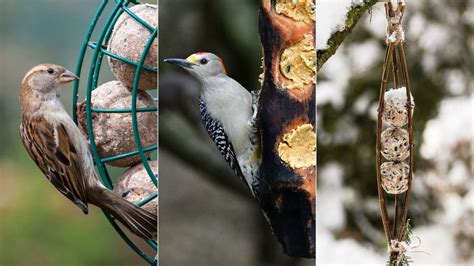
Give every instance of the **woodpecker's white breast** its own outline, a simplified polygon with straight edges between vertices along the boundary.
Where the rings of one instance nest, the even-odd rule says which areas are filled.
[[[238,157],[247,152],[247,149],[252,145],[249,139],[250,130],[249,121],[252,115],[252,95],[246,89],[233,79],[225,75],[219,75],[219,76],[208,79],[203,82],[203,91],[202,96],[208,112],[212,117],[221,123],[234,148],[235,152]]]

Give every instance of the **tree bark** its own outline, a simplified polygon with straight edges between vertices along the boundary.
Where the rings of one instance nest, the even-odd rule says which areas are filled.
[[[262,162],[260,170],[261,183],[259,193],[261,206],[266,215],[274,233],[283,247],[284,252],[290,256],[314,258],[315,254],[316,169],[316,152],[315,77],[316,63],[314,45],[315,29],[314,18],[304,21],[295,19],[290,16],[277,12],[275,5],[285,1],[261,0],[259,23],[259,29],[264,55],[264,77],[259,102],[259,109],[258,114],[262,145]],[[306,65],[301,68],[305,71],[309,68],[309,76],[297,76],[302,73],[290,73],[294,67],[301,67],[301,58],[297,50],[301,48],[306,52],[314,54],[313,58],[307,58]]]

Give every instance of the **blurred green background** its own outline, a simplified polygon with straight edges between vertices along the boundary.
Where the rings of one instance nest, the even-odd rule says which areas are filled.
[[[37,168],[24,150],[19,137],[19,120],[18,89],[24,74],[35,65],[42,63],[55,63],[74,71],[78,55],[87,29],[101,1],[97,0],[78,0],[74,1],[54,0],[31,1],[27,0],[0,0],[0,137],[2,141],[0,147],[0,265],[45,265],[49,266],[62,265],[146,265],[121,239],[97,207],[91,207],[89,215],[85,215],[55,189]],[[61,96],[67,110],[71,110],[71,96],[72,86],[66,86]],[[104,80],[111,77],[109,71],[103,75]],[[103,69],[107,69],[105,63]]]

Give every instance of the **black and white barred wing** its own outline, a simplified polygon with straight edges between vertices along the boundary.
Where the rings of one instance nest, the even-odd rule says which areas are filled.
[[[208,113],[204,102],[201,97],[199,100],[199,105],[201,116],[201,120],[209,135],[213,141],[216,145],[219,151],[228,163],[233,171],[246,183],[247,183],[243,175],[236,157],[233,146],[225,132],[223,126],[216,120],[211,117]]]

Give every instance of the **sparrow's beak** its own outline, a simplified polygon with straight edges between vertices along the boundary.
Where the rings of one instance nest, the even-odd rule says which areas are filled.
[[[59,82],[63,84],[65,83],[69,83],[76,80],[79,80],[79,77],[70,71],[68,70],[65,71],[65,72],[60,75]]]
[[[169,59],[165,59],[164,62],[172,64],[177,65],[184,68],[192,69],[193,66],[197,65],[197,64],[190,62],[184,59],[175,58],[171,58]]]

